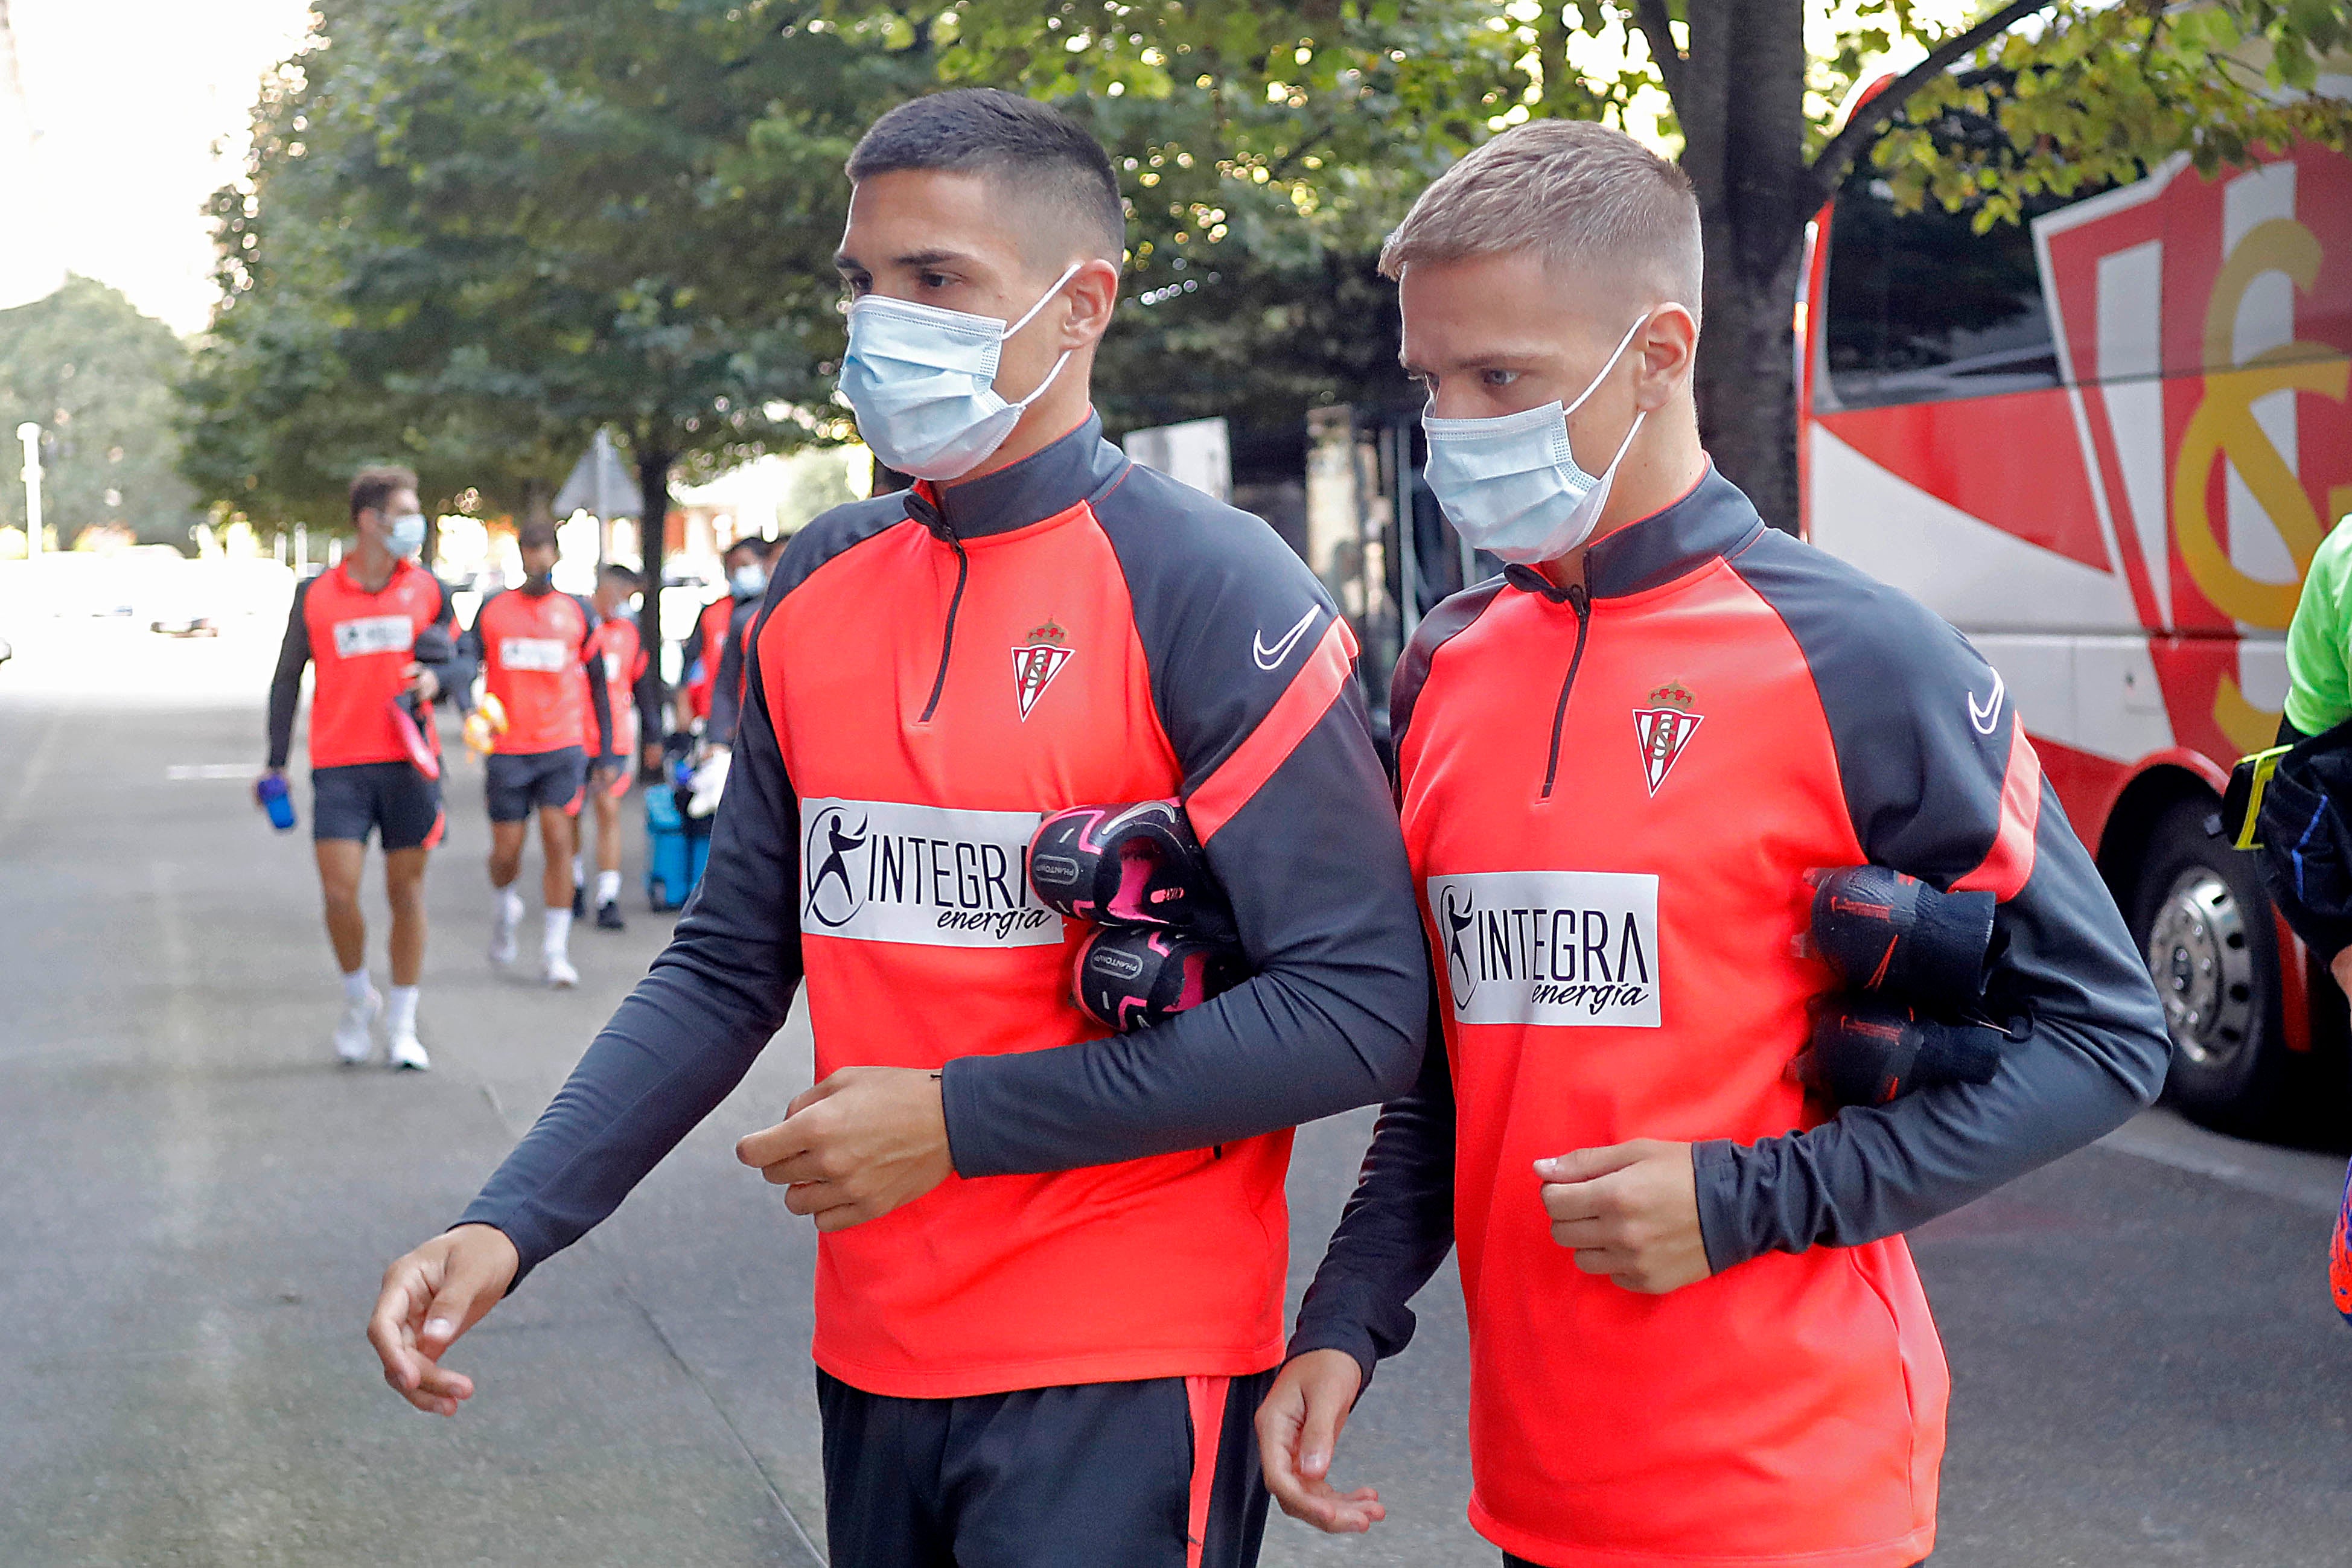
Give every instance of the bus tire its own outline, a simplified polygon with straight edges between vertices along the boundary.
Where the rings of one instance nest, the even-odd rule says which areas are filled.
[[[2166,1097],[2189,1118],[2220,1131],[2255,1135],[2274,1130],[2287,1108],[2287,1085],[2294,1065],[2284,1041],[2276,924],[2252,854],[2227,847],[2206,831],[2215,805],[2202,798],[2179,802],[2157,820],[2136,886],[2129,926],[2164,1006],[2173,1047]]]

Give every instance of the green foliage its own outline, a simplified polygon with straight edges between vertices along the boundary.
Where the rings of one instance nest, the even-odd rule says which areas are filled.
[[[100,283],[76,276],[46,299],[0,313],[0,526],[25,526],[25,493],[16,478],[21,449],[15,432],[27,419],[44,426],[43,503],[46,524],[67,544],[84,528],[112,524],[128,527],[142,542],[190,547],[189,527],[200,519],[191,489],[177,473],[173,389],[187,351],[167,325],[141,314],[122,294]]]
[[[2315,93],[2323,60],[2352,44],[2352,8],[2321,0],[2236,0],[2177,9],[2139,0],[2119,5],[2059,0],[2032,36],[2014,31],[1985,47],[1964,72],[1942,76],[1920,89],[1871,153],[1906,210],[1927,201],[1972,215],[1977,231],[2021,219],[2031,200],[2134,181],[2167,156],[2186,152],[2205,174],[2302,139],[2343,148],[2352,137],[2352,102]],[[1995,137],[1969,132],[1986,124],[1999,127]]]

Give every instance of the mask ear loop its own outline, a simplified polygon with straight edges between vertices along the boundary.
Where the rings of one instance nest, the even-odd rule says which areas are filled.
[[[1643,317],[1637,320],[1623,337],[1607,363],[1580,395],[1563,409],[1563,416],[1571,414],[1591,396],[1612,370],[1633,338],[1653,318],[1654,311],[1645,311]]]
[[[1027,312],[1001,334],[1000,342],[1008,340],[1029,323],[1061,289],[1084,264],[1075,260]],[[1010,409],[1024,410],[1049,389],[1073,353],[1073,350],[1065,350],[1045,376],[1031,393],[1020,400],[1007,405]]]

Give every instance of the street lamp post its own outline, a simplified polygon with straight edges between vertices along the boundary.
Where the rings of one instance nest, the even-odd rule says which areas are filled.
[[[44,529],[41,500],[41,472],[38,445],[42,428],[37,422],[26,421],[18,426],[16,432],[24,449],[23,479],[26,495],[27,531],[26,557],[28,561],[38,558],[42,552]]]

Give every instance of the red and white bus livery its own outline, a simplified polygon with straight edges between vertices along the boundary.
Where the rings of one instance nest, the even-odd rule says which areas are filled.
[[[2131,185],[2029,209],[2029,221],[1975,235],[1965,215],[1895,213],[1886,186],[1858,172],[1816,227],[1799,323],[1804,528],[1811,540],[1916,596],[1967,634],[2000,672],[2071,820],[2094,852],[2151,963],[2173,1026],[2175,1098],[2205,1118],[2253,1126],[2283,1109],[2298,1064],[2341,1026],[2342,1004],[2269,910],[2251,865],[2206,832],[2231,760],[2273,742],[2286,690],[2284,636],[2312,552],[2352,505],[2352,160],[2306,144],[2209,178],[2179,158]]]

